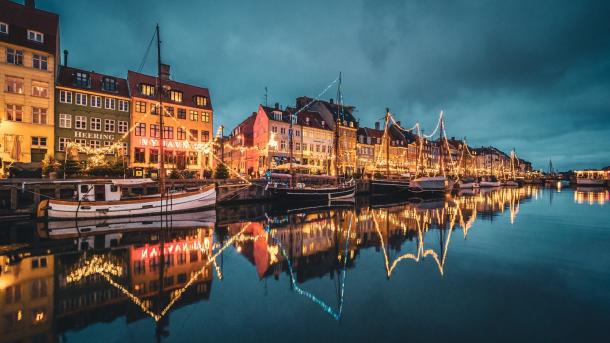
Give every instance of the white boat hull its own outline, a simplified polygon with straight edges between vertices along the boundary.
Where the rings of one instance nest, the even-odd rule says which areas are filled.
[[[458,182],[458,187],[461,189],[472,189],[479,188],[479,184],[476,182]]]
[[[517,187],[520,185],[517,182],[513,181],[506,181],[504,184],[504,186],[511,187]]]
[[[39,217],[45,217],[49,219],[67,219],[106,218],[149,215],[162,213],[171,213],[187,211],[215,206],[216,200],[216,191],[214,185],[200,190],[169,194],[162,199],[160,196],[155,196],[138,199],[132,199],[112,201],[84,201],[80,202],[76,201],[55,200],[53,199],[43,201],[39,206],[38,213]]]
[[[422,191],[443,192],[447,190],[449,186],[448,181],[445,177],[421,177],[423,178],[418,178],[411,181],[411,185],[413,189],[419,189]]]
[[[479,184],[481,188],[494,187],[499,187],[501,186],[501,182],[497,181],[481,181]]]
[[[605,186],[607,181],[602,179],[593,179],[581,178],[577,178],[577,186],[583,186],[594,187]]]

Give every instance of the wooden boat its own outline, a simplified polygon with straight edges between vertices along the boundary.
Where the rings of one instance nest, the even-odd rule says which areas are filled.
[[[305,184],[297,184],[296,187],[290,187],[287,183],[271,182],[267,184],[266,188],[272,195],[274,199],[293,202],[321,202],[352,199],[355,197],[356,187],[355,180],[351,180],[335,186],[330,185],[317,187],[304,185]]]
[[[501,182],[494,176],[489,176],[487,177],[482,177],[480,181],[479,182],[479,186],[482,188],[495,187],[499,187],[501,186]]]
[[[411,184],[410,191],[416,194],[427,195],[444,195],[449,189],[449,183],[446,177],[442,176],[434,176],[432,177],[422,177],[411,180]]]
[[[459,180],[455,183],[455,187],[459,189],[474,189],[479,188],[479,184],[476,179],[466,177],[468,178],[463,178]]]
[[[503,186],[510,187],[519,187],[519,183],[516,181],[512,180],[508,180],[503,183]]]
[[[37,217],[51,219],[106,218],[182,212],[211,207],[215,206],[216,200],[216,192],[214,184],[192,190],[169,192],[163,198],[160,194],[135,197],[126,197],[122,195],[121,187],[128,184],[132,185],[136,182],[152,182],[152,180],[120,180],[103,180],[96,183],[89,183],[92,181],[85,181],[77,186],[76,200],[63,200],[49,199],[41,201],[37,209]]]
[[[576,171],[576,182],[577,186],[582,187],[602,187],[606,186],[608,181],[607,176],[610,172],[593,170],[586,170],[582,171]]]

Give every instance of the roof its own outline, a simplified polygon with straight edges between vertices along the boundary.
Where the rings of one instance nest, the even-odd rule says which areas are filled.
[[[311,103],[315,103],[319,104],[327,109],[333,116],[334,121],[338,120],[340,114],[342,120],[354,123],[354,127],[358,127],[358,123],[353,114],[355,110],[355,106],[347,105],[343,105],[341,106],[337,104],[331,98],[329,101],[319,100],[315,100],[311,98],[305,96],[301,96],[296,99],[297,108],[301,108],[307,104]]]
[[[390,145],[397,145],[393,142],[398,141],[403,141],[402,145],[406,145],[411,143],[416,140],[416,136],[409,132],[405,132],[398,129],[394,124],[390,128],[389,132],[391,140]],[[362,135],[366,137],[377,138],[382,139],[384,134],[384,130],[380,130],[366,127],[360,127],[357,132],[357,135]]]
[[[59,46],[58,42],[59,24],[59,17],[57,14],[19,4],[8,0],[0,0],[0,21],[9,24],[9,34],[0,34],[0,41],[2,41],[36,50],[44,51],[57,56]],[[44,34],[44,38],[43,43],[35,42],[27,39],[27,31],[28,29],[40,32]]]
[[[281,121],[286,123],[290,123],[290,114],[294,112],[293,110],[289,108],[282,110],[279,106],[275,107],[269,107],[261,105],[260,106],[264,112],[270,120],[272,120]],[[280,120],[277,120],[274,115],[271,114],[275,112],[280,112],[281,116]]]
[[[97,73],[93,71],[89,71],[72,67],[62,65],[59,69],[57,80],[57,85],[67,87],[80,89],[89,91],[118,96],[129,97],[129,91],[126,79],[104,74]],[[89,87],[75,84],[75,76],[76,72],[88,73],[91,81]],[[111,78],[117,81],[117,91],[107,91],[102,88],[102,82],[104,78]]]
[[[310,127],[320,129],[332,130],[331,129],[328,124],[324,121],[319,113],[305,110],[303,110],[297,114],[297,124],[306,127]]]
[[[167,95],[163,97],[163,102],[190,107],[202,108],[212,110],[213,108],[208,88],[191,85],[171,80],[164,80],[162,82],[164,86],[169,86],[172,90],[176,90],[183,93],[181,102],[172,101]],[[157,95],[148,96],[141,94],[138,88],[140,84],[146,84],[154,86],[158,85],[158,77],[146,75],[144,74],[129,70],[127,79],[131,96],[141,98],[153,100],[158,100]],[[195,101],[194,96],[202,96],[207,98],[207,106],[198,106]]]

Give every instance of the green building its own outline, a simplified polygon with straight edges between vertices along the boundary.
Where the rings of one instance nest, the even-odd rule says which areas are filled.
[[[58,161],[66,159],[66,151],[80,160],[84,160],[93,163],[110,162],[114,159],[121,159],[128,163],[129,159],[126,155],[129,151],[130,98],[126,79],[125,79],[61,65],[59,69],[56,85],[55,108],[55,157]]]

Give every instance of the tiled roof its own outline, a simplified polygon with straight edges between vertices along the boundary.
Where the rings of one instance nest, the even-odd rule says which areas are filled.
[[[319,113],[305,110],[298,113],[297,118],[297,123],[302,126],[306,126],[321,129],[331,130],[328,124],[322,118]]]
[[[25,6],[8,0],[0,0],[0,21],[9,24],[9,34],[0,34],[0,41],[4,41],[13,44],[33,49],[47,52],[57,56],[58,44],[59,15],[42,10]],[[28,29],[40,32],[44,34],[44,38],[43,43],[35,42],[27,39],[27,31]]]
[[[177,102],[170,100],[169,95],[165,95],[162,102],[191,107],[202,108],[212,110],[212,104],[208,88],[200,87],[187,84],[171,80],[163,80],[164,87],[169,86],[172,90],[176,90],[182,92],[182,102]],[[153,100],[157,100],[159,98],[155,95],[151,96],[147,96],[140,93],[139,88],[139,84],[147,84],[152,86],[156,86],[158,79],[156,76],[150,76],[129,70],[128,73],[128,82],[131,96]],[[195,96],[202,96],[207,98],[207,106],[198,106],[195,101]]]
[[[57,81],[57,86],[62,86],[81,89],[106,94],[125,97],[129,97],[129,90],[127,86],[127,81],[126,79],[85,70],[66,66],[60,66]],[[90,85],[89,87],[77,85],[75,82],[75,76],[76,72],[81,72],[89,74],[90,80]],[[105,77],[111,78],[117,81],[117,90],[116,92],[104,90],[102,87],[103,78]]]
[[[280,108],[269,107],[261,105],[260,106],[271,121],[272,120],[276,120],[276,118],[273,113],[276,112],[280,112],[281,114],[281,120],[277,120],[287,123],[290,123],[290,113],[295,112],[288,108],[284,110]]]

